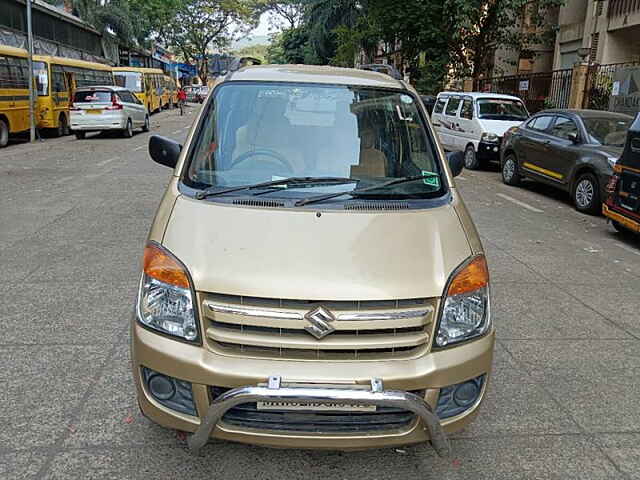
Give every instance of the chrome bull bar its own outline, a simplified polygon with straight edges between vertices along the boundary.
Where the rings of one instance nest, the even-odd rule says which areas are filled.
[[[422,398],[410,392],[391,390],[384,391],[381,379],[371,379],[371,390],[363,390],[323,387],[293,386],[281,386],[281,377],[271,376],[266,386],[248,386],[232,389],[221,395],[212,402],[205,416],[196,432],[188,438],[188,446],[192,452],[197,453],[208,441],[214,428],[228,410],[240,404],[262,401],[281,402],[311,402],[319,404],[377,406],[401,408],[413,412],[421,419],[429,434],[430,440],[437,454],[444,458],[452,452],[449,441],[443,430],[439,420],[428,403]]]

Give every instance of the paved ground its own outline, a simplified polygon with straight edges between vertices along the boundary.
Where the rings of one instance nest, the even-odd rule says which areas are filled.
[[[0,151],[0,269],[4,287],[1,291],[0,388],[0,479],[124,478],[379,479],[640,479],[640,293],[640,242],[616,235],[603,219],[576,214],[562,195],[541,187],[509,188],[500,183],[497,171],[465,172],[458,183],[473,214],[488,253],[493,281],[493,309],[499,337],[494,378],[486,404],[477,421],[453,440],[455,459],[441,460],[426,446],[351,453],[273,450],[218,442],[208,445],[202,457],[192,457],[175,433],[153,425],[138,414],[129,370],[127,325],[138,279],[138,265],[146,233],[170,171],[151,163],[146,153],[147,134],[137,134],[133,139],[91,138],[81,142],[69,137],[32,145],[17,144]],[[170,111],[152,117],[152,130],[182,140],[194,114],[181,117]]]

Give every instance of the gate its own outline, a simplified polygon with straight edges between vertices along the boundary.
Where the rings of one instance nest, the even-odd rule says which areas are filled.
[[[521,98],[531,113],[535,113],[541,110],[551,108],[568,108],[569,104],[573,74],[573,69],[563,69],[549,72],[521,74],[483,79],[479,81],[478,91],[515,95]]]
[[[589,67],[585,87],[585,93],[583,103],[583,108],[597,110],[609,110],[610,98],[613,91],[614,77],[616,72],[622,69],[640,66],[640,62],[623,63],[602,65],[593,65]]]

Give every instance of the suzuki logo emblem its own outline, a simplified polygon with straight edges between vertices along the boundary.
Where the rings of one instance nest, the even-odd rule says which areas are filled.
[[[328,310],[321,306],[320,306],[304,314],[304,319],[310,324],[303,329],[318,339],[321,339],[336,330],[331,324],[332,322],[336,320],[335,316]]]

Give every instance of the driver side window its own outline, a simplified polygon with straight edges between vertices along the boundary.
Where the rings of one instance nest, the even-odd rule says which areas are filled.
[[[565,140],[569,140],[572,138],[577,138],[579,130],[577,126],[574,121],[566,117],[558,116],[553,127],[551,129],[549,133],[554,136]]]

